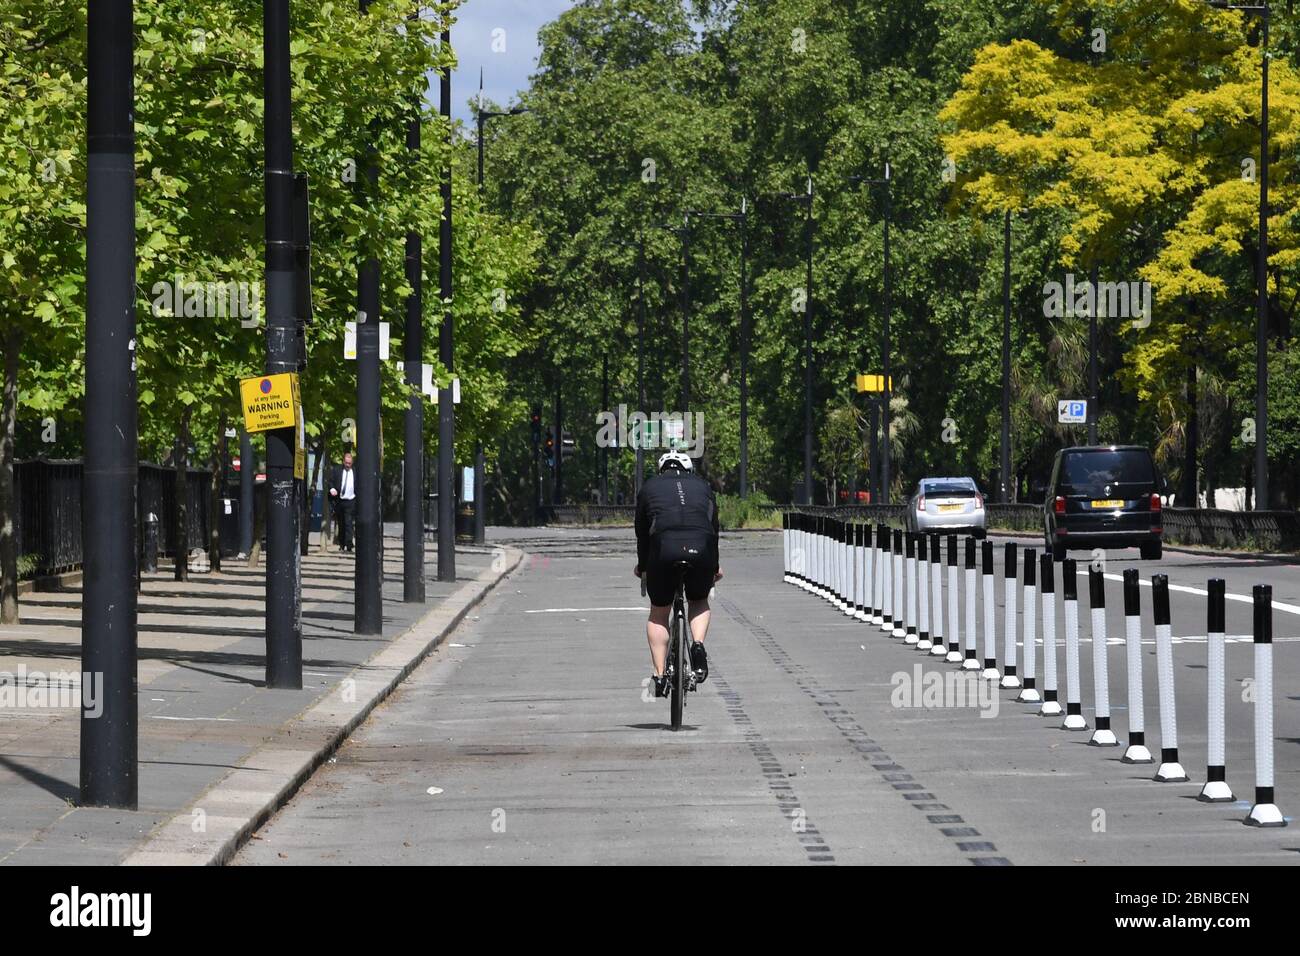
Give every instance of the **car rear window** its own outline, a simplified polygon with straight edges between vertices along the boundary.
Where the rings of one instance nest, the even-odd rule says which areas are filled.
[[[1140,449],[1108,450],[1071,452],[1064,456],[1061,473],[1061,484],[1068,487],[1085,489],[1108,485],[1125,484],[1153,485],[1155,481],[1154,465],[1148,451]]]
[[[975,490],[968,485],[955,482],[924,483],[922,490],[923,494],[930,496],[972,497],[976,494]]]

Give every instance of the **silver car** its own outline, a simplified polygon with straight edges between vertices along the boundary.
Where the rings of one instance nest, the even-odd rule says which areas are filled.
[[[982,535],[987,527],[984,500],[974,480],[968,477],[932,477],[921,480],[908,504],[907,528],[912,531],[972,532]]]

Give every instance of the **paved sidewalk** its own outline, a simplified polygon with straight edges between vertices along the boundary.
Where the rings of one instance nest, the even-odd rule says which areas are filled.
[[[230,852],[239,836],[279,803],[333,748],[519,559],[518,551],[458,550],[456,583],[436,581],[436,547],[428,543],[426,605],[402,604],[401,541],[386,538],[383,636],[354,635],[351,556],[313,554],[303,559],[304,687],[300,692],[264,689],[264,569],[250,570],[243,561],[227,560],[220,574],[196,574],[185,584],[174,581],[170,570],[146,576],[139,606],[139,809],[134,812],[76,806],[78,789],[79,713],[78,709],[0,708],[0,864],[114,864],[122,862],[216,862]],[[20,626],[0,628],[0,670],[10,674],[80,670],[80,589],[23,595]]]

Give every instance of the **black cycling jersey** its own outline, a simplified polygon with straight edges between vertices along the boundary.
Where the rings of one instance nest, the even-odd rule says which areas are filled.
[[[655,544],[667,532],[696,532],[707,537],[715,555],[719,531],[717,505],[713,490],[707,481],[692,472],[670,469],[645,481],[637,498],[635,523],[638,551],[638,564],[645,567]]]
[[[693,473],[670,469],[645,481],[638,496],[635,523],[638,551],[638,564],[646,576],[647,591],[653,605],[662,606],[670,605],[675,581],[671,568],[677,561],[686,561],[692,566],[686,578],[688,599],[699,600],[707,596],[718,566],[718,517],[716,501],[712,489],[706,481]]]

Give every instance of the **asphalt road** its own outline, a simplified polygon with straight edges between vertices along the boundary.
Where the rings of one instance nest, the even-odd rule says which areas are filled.
[[[723,568],[710,635],[711,677],[689,701],[682,732],[667,731],[668,704],[643,692],[649,669],[631,531],[499,531],[533,555],[372,717],[239,854],[239,864],[708,863],[765,864],[1299,864],[1300,827],[1263,830],[1243,826],[1254,784],[1252,705],[1243,701],[1242,682],[1253,674],[1250,586],[1270,582],[1274,586],[1276,803],[1290,816],[1300,804],[1300,566],[1168,552],[1161,562],[1141,562],[1135,552],[1112,552],[1106,571],[1117,578],[1127,566],[1170,574],[1180,755],[1190,783],[1155,783],[1153,766],[1123,765],[1120,748],[1098,748],[1000,690],[997,716],[982,717],[978,708],[894,706],[896,675],[956,670],[845,616],[826,603],[782,582],[779,533],[724,534]],[[1205,597],[1196,593],[1212,575],[1227,579],[1227,765],[1237,804],[1202,804],[1195,800],[1205,776]],[[1127,726],[1121,583],[1107,582],[1111,724],[1123,742]],[[1160,739],[1149,588],[1142,588],[1147,745],[1159,756]],[[1092,667],[1085,555],[1080,555],[1083,714],[1092,725]],[[1003,599],[1000,541],[995,599]]]

